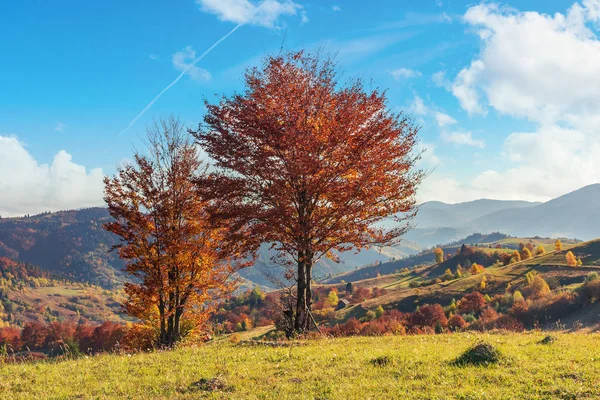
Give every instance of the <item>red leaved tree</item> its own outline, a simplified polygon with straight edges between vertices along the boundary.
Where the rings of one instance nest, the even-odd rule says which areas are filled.
[[[388,218],[401,223],[414,214],[416,188],[424,174],[414,168],[418,156],[413,155],[418,128],[405,116],[390,112],[387,107],[385,92],[365,90],[360,80],[353,80],[347,85],[338,84],[335,63],[329,58],[297,52],[265,59],[263,67],[249,69],[245,75],[245,92],[221,100],[218,104],[208,104],[204,124],[194,134],[199,143],[215,162],[216,171],[199,182],[218,209],[214,217],[227,221],[238,230],[251,250],[256,250],[261,243],[270,243],[294,267],[297,284],[295,309],[286,313],[294,319],[293,327],[298,332],[308,331],[311,302],[311,277],[313,265],[322,257],[336,258],[331,252],[394,243],[406,230],[406,224],[395,224],[391,229],[383,229],[381,223]]]
[[[122,167],[113,178],[105,177],[105,200],[114,221],[106,224],[105,228],[120,237],[121,243],[117,246],[120,257],[128,261],[125,270],[137,280],[124,286],[128,299],[124,307],[128,313],[156,326],[159,331],[158,346],[172,346],[181,336],[181,322],[184,317],[197,326],[207,319],[214,305],[213,298],[230,293],[231,286],[228,280],[233,270],[228,258],[240,256],[227,246],[225,230],[211,225],[198,186],[191,181],[199,178],[204,171],[195,146],[178,121],[171,119],[157,124],[147,132],[148,154],[135,153],[135,163]]]

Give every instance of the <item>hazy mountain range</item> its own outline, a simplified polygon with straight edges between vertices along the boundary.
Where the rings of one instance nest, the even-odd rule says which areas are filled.
[[[600,237],[600,184],[591,185],[544,203],[517,201],[479,200],[456,204],[429,202],[422,204],[414,222],[415,228],[408,232],[400,246],[395,247],[373,248],[357,253],[351,251],[339,254],[341,262],[337,263],[330,260],[321,260],[314,269],[315,277],[323,277],[349,271],[362,266],[402,258],[434,245],[458,241],[476,232],[486,233],[499,232],[514,236],[566,237],[587,240]],[[102,224],[110,218],[107,209],[103,208],[48,213],[29,217],[0,219],[0,256],[34,265],[69,279],[94,283],[107,287],[121,284],[125,278],[121,271],[123,264],[114,253],[107,252],[117,241],[116,237],[102,229]],[[275,266],[271,260],[273,253],[264,245],[260,252],[256,266],[243,270],[240,274],[251,285],[274,286],[265,276],[265,272],[281,276],[282,269]]]
[[[514,236],[566,237],[587,240],[600,237],[600,184],[593,184],[544,203],[518,201],[480,200],[455,204],[449,204],[438,202],[428,202],[421,205],[413,224],[415,228],[406,235],[406,239],[413,241],[424,247],[455,241],[475,232],[488,233],[497,231]]]

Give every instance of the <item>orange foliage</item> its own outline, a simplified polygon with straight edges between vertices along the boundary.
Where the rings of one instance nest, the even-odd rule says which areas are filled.
[[[138,283],[125,283],[125,291],[128,297],[125,307],[129,314],[150,323],[156,323],[159,330],[159,346],[171,346],[180,339],[182,317],[198,326],[207,320],[214,306],[213,297],[230,293],[231,286],[227,281],[234,269],[227,260],[238,255],[226,246],[225,230],[211,224],[198,188],[192,181],[200,177],[203,170],[196,148],[187,138],[180,123],[172,119],[148,131],[149,157],[140,153],[135,155],[135,163],[120,168],[116,176],[105,178],[105,198],[114,221],[106,224],[105,228],[122,238],[118,247],[120,257],[128,261],[125,271],[139,279]]]
[[[378,91],[366,92],[360,79],[347,86],[338,85],[334,61],[298,52],[267,58],[263,67],[248,70],[245,75],[246,90],[241,94],[222,99],[219,104],[207,104],[205,128],[193,133],[202,147],[216,162],[217,171],[199,182],[208,197],[214,201],[216,218],[225,220],[235,226],[249,249],[256,250],[262,242],[269,242],[285,258],[294,260],[297,279],[297,290],[294,329],[301,332],[308,330],[311,304],[311,277],[314,263],[322,257],[335,258],[333,250],[344,251],[353,247],[360,249],[375,244],[391,244],[407,230],[404,224],[390,231],[377,228],[377,222],[393,215],[411,217],[414,213],[416,185],[423,179],[423,173],[414,169],[417,159],[413,154],[418,129],[408,117],[390,112],[387,108],[385,93]]]
[[[566,259],[567,265],[573,267],[577,266],[578,262],[576,257],[575,256],[570,250],[566,255],[565,257]]]

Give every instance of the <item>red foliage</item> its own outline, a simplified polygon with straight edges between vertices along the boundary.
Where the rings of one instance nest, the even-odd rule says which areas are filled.
[[[463,329],[467,326],[467,322],[464,319],[460,314],[453,314],[448,321],[448,328],[452,331],[459,331]]]
[[[446,327],[448,321],[443,308],[438,304],[431,305],[424,305],[417,311],[411,315],[410,322],[411,325],[423,328],[424,327],[428,327],[435,328],[438,324],[442,327]]]
[[[486,303],[484,297],[481,293],[477,292],[473,292],[466,295],[459,301],[458,305],[458,309],[461,314],[466,314],[470,313],[477,314],[484,308]]]
[[[361,287],[355,287],[351,298],[352,303],[359,303],[363,302],[363,301],[371,298],[371,293],[367,288]]]

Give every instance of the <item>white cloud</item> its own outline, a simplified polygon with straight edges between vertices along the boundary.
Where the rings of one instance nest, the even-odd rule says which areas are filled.
[[[155,54],[149,54],[149,58],[154,61],[157,60],[158,60],[159,56]]]
[[[187,69],[187,73],[193,80],[201,82],[209,81],[211,78],[210,72],[204,69],[192,64],[193,60],[197,57],[196,52],[191,46],[187,46],[181,51],[177,52],[173,55],[172,60],[173,65],[177,70],[182,71]]]
[[[308,23],[310,21],[308,17],[306,12],[304,11],[302,11],[301,14],[301,23],[302,25]]]
[[[242,24],[247,24],[261,26],[269,28],[276,28],[280,27],[279,21],[280,17],[295,15],[304,7],[290,0],[265,0],[261,2],[256,2],[248,0],[196,0],[196,3],[200,5],[202,11],[216,15],[220,20]]]
[[[61,122],[58,122],[54,129],[55,131],[63,133],[67,125]]]
[[[471,132],[450,132],[442,131],[440,136],[442,140],[452,143],[456,145],[464,145],[482,148],[486,147],[485,146],[485,141],[478,139],[474,139]]]
[[[534,132],[522,133],[513,133],[504,142],[504,154],[514,167],[502,172],[491,170],[486,171],[478,175],[473,182],[473,187],[489,193],[493,193],[495,198],[519,198],[544,201],[574,190],[586,185],[600,181],[600,164],[596,161],[600,159],[600,143],[595,138],[591,139],[577,130],[561,128],[556,126],[544,126]]]
[[[338,12],[342,10],[340,6],[336,5],[334,5],[333,7],[332,5],[332,9],[334,12]]]
[[[444,128],[457,123],[457,122],[454,118],[447,114],[437,111],[434,114],[437,123],[440,128]]]
[[[505,199],[520,199],[544,201],[600,180],[600,104],[600,82],[597,72],[600,68],[600,42],[591,26],[597,28],[600,21],[600,0],[584,0],[571,6],[566,12],[550,15],[505,8],[489,3],[485,3],[469,8],[463,19],[478,35],[481,47],[479,55],[459,73],[452,85],[452,91],[466,111],[471,114],[483,114],[490,108],[506,116],[532,121],[535,125],[529,132],[514,132],[505,139],[498,163],[460,186],[465,200],[483,197]],[[441,189],[438,194],[443,198],[447,195]]]
[[[70,154],[63,150],[59,151],[54,157],[51,164],[39,164],[15,137],[0,136],[0,200],[0,216],[10,216],[40,213],[40,212],[103,205],[103,172],[98,167],[87,172],[84,166],[74,163]]]
[[[428,116],[431,112],[430,108],[426,106],[422,98],[418,96],[415,96],[415,97],[412,104],[410,105],[409,110],[410,112],[419,116]]]
[[[391,71],[391,74],[395,80],[400,81],[405,79],[409,79],[414,78],[421,76],[420,72],[415,70],[404,68],[401,68]]]
[[[408,111],[411,113],[421,117],[430,117],[434,119],[440,129],[444,129],[448,127],[457,123],[457,121],[451,116],[443,112],[437,110],[435,104],[430,106],[426,105],[422,98],[416,94],[412,103],[408,108]]]
[[[600,92],[600,81],[597,77],[597,72],[600,68],[600,43],[587,24],[599,21],[600,0],[587,0],[582,3],[574,3],[565,14],[546,15],[535,12],[521,12],[486,3],[468,9],[463,20],[475,29],[481,40],[480,56],[458,74],[452,89],[464,109],[470,113],[481,113],[489,105],[501,113],[545,123],[564,120],[566,115],[588,111],[600,111],[598,96]]]
[[[446,76],[446,72],[442,70],[437,72],[432,75],[432,80],[436,87],[442,87],[451,92],[452,84],[450,81]]]
[[[476,60],[472,62],[471,66],[460,71],[451,88],[452,92],[459,101],[462,108],[467,111],[469,115],[478,114],[486,115],[486,111],[480,102],[479,94],[475,86],[477,81],[485,70],[485,64],[480,60]]]

